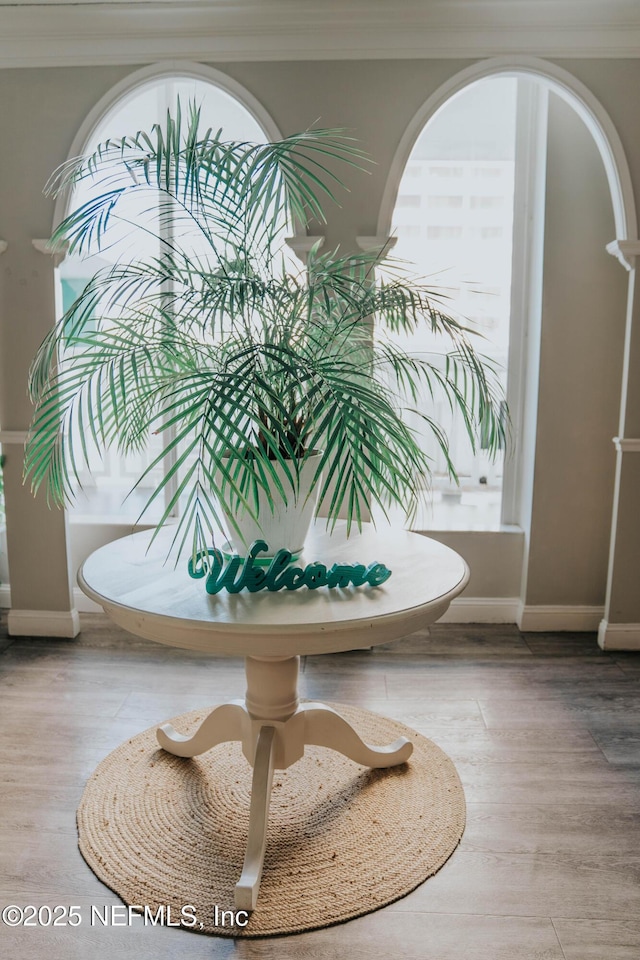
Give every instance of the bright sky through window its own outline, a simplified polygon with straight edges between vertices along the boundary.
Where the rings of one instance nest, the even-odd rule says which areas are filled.
[[[426,126],[416,142],[399,186],[392,231],[397,238],[394,256],[409,263],[445,297],[442,307],[460,317],[486,338],[479,349],[495,361],[506,384],[510,316],[514,187],[517,79],[502,77],[478,81],[450,99]],[[478,503],[477,496],[484,496],[485,505],[499,515],[502,464],[491,465],[481,451],[474,455],[461,421],[453,420],[443,403],[435,414],[450,435],[452,458],[460,476],[462,497],[447,483],[444,459],[433,444],[435,488],[443,490],[445,499],[461,501],[461,506]],[[411,350],[430,352],[440,348],[427,331],[411,341]],[[408,413],[408,421],[420,432],[419,417]],[[424,397],[424,406],[432,402]]]

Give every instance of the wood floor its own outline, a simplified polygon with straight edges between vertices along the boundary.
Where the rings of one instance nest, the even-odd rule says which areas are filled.
[[[13,960],[201,960],[227,957],[330,960],[637,960],[640,956],[640,655],[601,653],[592,634],[522,635],[512,626],[435,625],[429,630],[372,651],[306,659],[301,686],[305,696],[354,703],[400,719],[434,740],[453,758],[464,785],[469,821],[460,847],[437,875],[390,907],[340,926],[293,937],[245,941],[202,937],[182,930],[134,926],[20,929],[0,925],[0,955]],[[93,875],[76,850],[75,811],[86,779],[104,755],[130,735],[173,715],[243,693],[242,661],[208,658],[134,639],[97,616],[85,618],[82,636],[75,641],[0,639],[0,904],[103,905],[120,903]]]

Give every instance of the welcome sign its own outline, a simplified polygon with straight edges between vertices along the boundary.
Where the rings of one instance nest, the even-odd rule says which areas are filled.
[[[295,590],[305,587],[315,589],[320,587],[339,588],[368,584],[373,587],[378,586],[388,580],[392,572],[382,563],[376,561],[366,566],[362,564],[334,564],[330,567],[321,562],[314,562],[303,568],[292,566],[292,553],[285,549],[278,550],[267,567],[264,557],[258,562],[258,555],[269,550],[268,543],[259,539],[253,543],[246,558],[235,554],[226,560],[219,549],[209,549],[190,559],[188,565],[189,575],[196,580],[206,577],[205,590],[213,596],[224,589],[233,594],[245,589],[252,593],[264,590],[276,592],[282,589]]]

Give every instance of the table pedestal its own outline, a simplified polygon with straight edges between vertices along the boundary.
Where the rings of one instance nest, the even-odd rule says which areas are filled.
[[[192,736],[183,736],[169,724],[161,725],[156,734],[161,748],[177,756],[194,757],[223,742],[240,741],[245,756],[253,768],[248,841],[242,873],[235,889],[235,905],[237,909],[254,910],[257,901],[265,854],[267,822],[274,769],[285,769],[303,756],[305,744],[328,747],[365,766],[381,768],[404,763],[410,756],[414,746],[403,736],[388,746],[377,747],[366,744],[347,721],[328,705],[316,702],[299,703],[297,684],[300,658],[296,657],[246,657],[245,662],[247,688],[245,700],[236,700],[215,707]]]

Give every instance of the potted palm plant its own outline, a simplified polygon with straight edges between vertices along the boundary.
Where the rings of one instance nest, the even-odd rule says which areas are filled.
[[[415,404],[421,391],[443,394],[461,414],[470,436],[496,452],[504,442],[503,407],[493,370],[474,349],[469,329],[444,311],[434,291],[400,273],[382,273],[384,254],[323,254],[314,247],[304,270],[291,270],[283,253],[286,233],[325,220],[324,205],[336,201],[340,166],[361,168],[367,162],[353,142],[336,130],[313,130],[266,145],[230,142],[202,127],[197,107],[182,112],[179,104],[163,125],[101,144],[92,154],[70,161],[56,171],[47,189],[55,195],[83,184],[90,194],[57,228],[51,242],[81,256],[108,249],[113,231],[139,243],[139,255],[128,249],[94,275],[41,346],[29,376],[35,411],[26,451],[25,471],[35,489],[45,483],[54,502],[70,500],[93,447],[139,450],[153,431],[162,437],[162,451],[148,469],[166,463],[164,480],[149,496],[147,506],[170,490],[158,529],[181,507],[175,542],[192,544],[194,555],[207,548],[220,525],[245,546],[255,538],[245,519],[268,531],[270,548],[300,548],[298,529],[289,543],[269,527],[271,520],[281,524],[298,508],[312,514],[316,500],[331,525],[340,514],[358,527],[368,504],[398,504],[411,516],[429,477],[430,460],[402,418],[402,406]],[[445,359],[403,351],[386,332],[411,332],[423,323],[443,338]],[[447,438],[426,409],[419,413],[433,432],[449,463]]]

